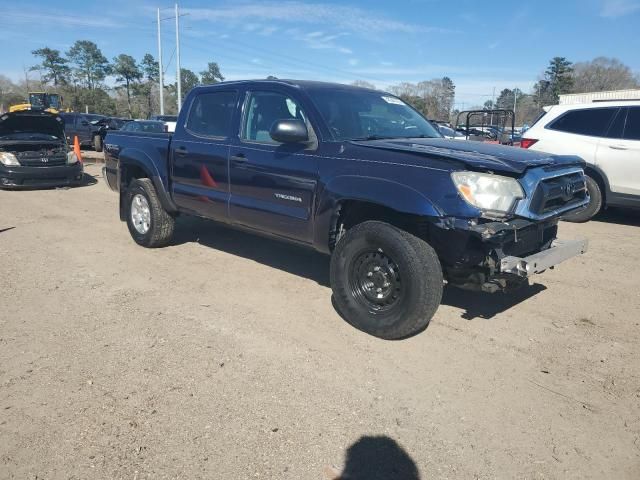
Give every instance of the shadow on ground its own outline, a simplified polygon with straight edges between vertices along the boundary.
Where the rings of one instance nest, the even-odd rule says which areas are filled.
[[[329,287],[329,257],[309,249],[248,233],[221,225],[214,222],[193,217],[179,217],[176,226],[173,243],[178,244],[193,242],[231,254],[252,260],[261,264],[312,280],[325,287]]]
[[[508,293],[489,293],[468,291],[453,287],[445,287],[442,302],[443,305],[448,305],[463,310],[461,317],[467,320],[472,320],[477,318],[484,319],[490,319],[503,312],[533,297],[542,291],[546,290],[545,286],[538,284],[532,284]]]
[[[312,280],[324,287],[329,287],[329,257],[305,248],[258,236],[237,230],[203,219],[187,216],[178,218],[173,243],[177,245],[193,242],[234,255],[255,261],[261,264]],[[500,293],[494,294],[466,291],[451,287],[445,287],[442,303],[462,310],[462,318],[470,320],[478,318],[489,319],[530,298],[546,289],[543,285],[533,284],[507,294]]]
[[[332,480],[420,480],[420,473],[414,461],[404,449],[394,440],[386,436],[365,436],[349,447],[346,454],[345,467],[342,473],[329,472],[325,477]]]
[[[591,221],[598,222],[612,223],[621,225],[636,226],[640,226],[640,211],[630,209],[612,208],[608,208],[594,217]]]

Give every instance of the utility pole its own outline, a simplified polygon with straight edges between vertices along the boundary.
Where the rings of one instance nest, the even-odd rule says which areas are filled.
[[[163,85],[163,72],[162,51],[161,34],[161,30],[160,21],[161,23],[160,14],[160,10],[158,7],[157,12],[157,30],[158,44],[159,78],[159,96],[160,114],[164,116],[164,108]]]
[[[176,41],[176,63],[177,75],[176,79],[177,81],[177,110],[179,114],[181,108],[182,100],[181,77],[180,51],[179,30],[179,8],[177,2],[175,5],[175,19]]]
[[[516,115],[517,99],[517,95],[518,91],[517,87],[513,89],[514,95],[514,124],[516,120]]]

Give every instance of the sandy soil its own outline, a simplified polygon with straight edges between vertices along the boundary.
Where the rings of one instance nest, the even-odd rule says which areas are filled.
[[[500,478],[640,478],[640,215],[615,211],[585,225],[561,224],[561,237],[587,236],[592,244],[590,252],[538,277],[534,286],[514,297],[446,291],[444,303],[426,332],[404,341],[388,342],[365,335],[344,322],[332,308],[326,256],[233,231],[196,219],[181,218],[173,246],[151,251],[136,246],[117,216],[117,198],[98,177],[98,184],[75,189],[0,193],[0,479],[223,478],[326,479],[331,466],[365,479]],[[88,166],[87,173],[99,177],[99,167]]]

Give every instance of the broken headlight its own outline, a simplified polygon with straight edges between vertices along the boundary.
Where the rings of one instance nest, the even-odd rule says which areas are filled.
[[[524,192],[518,181],[514,178],[491,174],[468,171],[459,171],[451,173],[451,177],[458,191],[464,200],[471,205],[489,214],[504,215],[512,210],[516,202],[524,197]]]

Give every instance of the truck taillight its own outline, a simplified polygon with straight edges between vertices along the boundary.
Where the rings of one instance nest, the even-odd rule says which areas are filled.
[[[521,148],[528,149],[538,141],[539,140],[535,139],[522,138],[521,142],[520,143]]]

